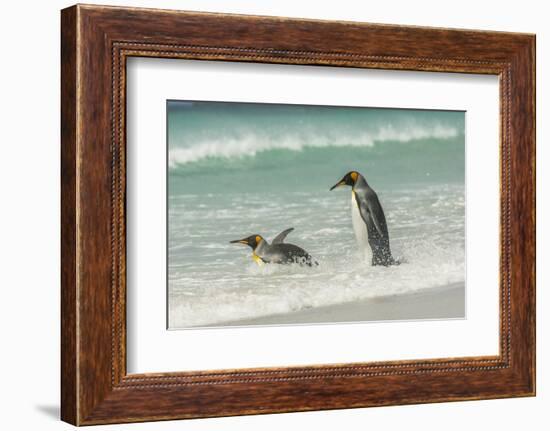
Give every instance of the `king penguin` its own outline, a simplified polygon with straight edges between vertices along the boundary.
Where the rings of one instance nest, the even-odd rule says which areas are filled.
[[[295,228],[289,228],[280,233],[272,240],[271,244],[260,235],[255,234],[243,239],[230,241],[230,243],[239,243],[247,245],[251,247],[253,251],[252,258],[259,266],[265,263],[288,264],[296,264],[309,266],[318,265],[313,259],[310,254],[300,247],[293,244],[284,243],[286,236]]]
[[[378,265],[387,266],[400,263],[392,257],[390,247],[389,236],[385,216],[383,210],[376,193],[369,185],[364,177],[359,173],[355,171],[350,171],[340,181],[329,189],[332,190],[341,186],[352,186],[352,204],[351,206],[353,227],[359,247],[366,251],[367,240],[372,252],[372,266]]]

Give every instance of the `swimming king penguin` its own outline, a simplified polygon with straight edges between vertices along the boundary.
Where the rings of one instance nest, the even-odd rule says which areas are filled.
[[[367,240],[372,252],[372,265],[380,265],[387,266],[399,263],[392,256],[390,248],[389,237],[385,216],[377,195],[361,174],[355,171],[351,171],[330,189],[331,190],[341,186],[352,186],[352,222],[358,244],[362,248],[366,248]]]
[[[243,239],[230,241],[230,243],[239,243],[247,245],[251,247],[253,251],[252,257],[259,266],[265,263],[288,264],[296,263],[301,265],[305,265],[309,266],[318,265],[312,258],[310,254],[300,247],[293,244],[283,243],[286,236],[295,228],[289,228],[277,235],[273,240],[271,244],[260,235],[256,234]]]

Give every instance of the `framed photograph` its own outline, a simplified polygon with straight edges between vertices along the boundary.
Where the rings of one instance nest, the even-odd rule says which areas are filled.
[[[76,425],[83,425],[528,396],[535,395],[535,35],[80,5],[62,10],[62,362],[61,419]]]
[[[234,326],[356,322],[418,319],[465,318],[465,111],[457,111],[229,102],[168,100],[167,107],[168,153],[168,329]],[[348,193],[328,193],[332,189],[348,187]],[[497,164],[493,164],[494,187],[498,177]],[[492,246],[496,248],[498,231],[495,226]],[[244,244],[244,252],[229,244]],[[497,275],[497,259],[492,263]],[[499,203],[493,199],[495,211]]]

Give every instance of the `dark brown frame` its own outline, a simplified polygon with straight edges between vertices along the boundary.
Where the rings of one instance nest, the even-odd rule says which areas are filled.
[[[61,419],[77,425],[297,411],[526,396],[535,395],[535,35],[276,18],[78,5],[62,11],[61,43],[62,51],[62,149],[62,234]],[[128,56],[136,56],[408,70],[492,74],[500,76],[501,170],[500,352],[498,356],[278,368],[127,375],[126,371],[125,272],[125,66]]]

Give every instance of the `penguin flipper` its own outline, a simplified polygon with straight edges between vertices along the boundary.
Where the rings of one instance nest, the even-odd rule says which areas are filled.
[[[295,229],[293,228],[289,228],[280,233],[272,240],[272,244],[282,244],[284,241],[287,235]]]
[[[388,234],[387,225],[384,213],[376,195],[371,196],[369,200],[357,193],[355,193],[356,199],[358,203],[359,212],[364,222],[368,225],[369,216],[380,236],[387,239],[389,235]]]
[[[369,206],[369,211],[371,215],[376,228],[379,233],[382,237],[387,238],[388,236],[388,232],[384,213],[380,204],[377,201],[376,204]]]

